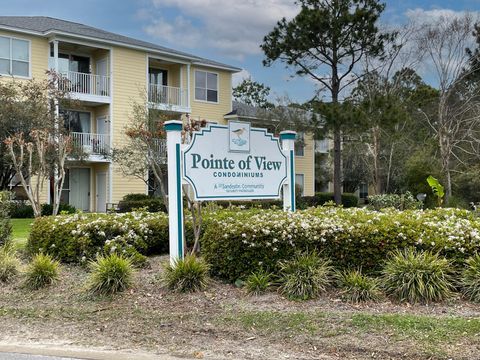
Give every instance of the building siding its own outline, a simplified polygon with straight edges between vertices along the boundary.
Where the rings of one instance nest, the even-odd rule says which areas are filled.
[[[195,119],[205,119],[212,122],[225,123],[224,116],[232,110],[232,76],[230,72],[201,67],[191,66],[190,77],[190,92],[191,116]],[[199,70],[213,72],[219,74],[218,103],[204,102],[195,100],[195,70]]]
[[[0,36],[12,37],[24,40],[30,41],[30,46],[31,72],[32,78],[39,80],[46,79],[46,71],[48,68],[49,44],[47,39],[37,36],[20,33],[10,31],[6,31],[0,30]],[[10,78],[2,75],[2,79],[8,79]],[[17,78],[16,76],[15,80],[21,80],[24,78]]]
[[[296,174],[304,174],[304,196],[313,196],[315,191],[314,166],[314,142],[312,134],[306,134],[305,137],[304,156],[295,156],[295,170]]]
[[[113,100],[112,104],[113,144],[114,147],[120,147],[126,144],[127,140],[124,131],[129,121],[134,103],[145,102],[144,95],[146,90],[147,72],[147,58],[146,53],[139,51],[116,47],[112,51],[112,57],[113,63],[112,67],[113,79]],[[146,193],[147,189],[144,181],[136,177],[125,177],[117,165],[113,164],[112,188],[112,202],[117,203],[125,194],[132,193]]]

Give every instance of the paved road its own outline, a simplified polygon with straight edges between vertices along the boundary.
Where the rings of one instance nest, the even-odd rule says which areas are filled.
[[[77,358],[75,358],[55,357],[36,355],[21,354],[13,353],[6,353],[0,352],[0,360],[81,360]]]

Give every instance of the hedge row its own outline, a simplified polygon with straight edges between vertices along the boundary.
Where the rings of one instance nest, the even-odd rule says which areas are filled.
[[[281,260],[289,259],[295,252],[315,249],[331,259],[338,268],[361,268],[365,271],[372,272],[379,270],[388,253],[393,250],[409,246],[438,252],[455,261],[461,261],[480,250],[480,221],[473,213],[464,210],[442,209],[423,211],[418,210],[400,211],[390,209],[382,212],[356,208],[346,209],[331,207],[320,207],[290,214],[279,211],[264,210],[236,212],[232,211],[219,213],[210,219],[202,240],[202,251],[205,258],[210,263],[213,274],[221,278],[231,281],[248,276],[253,271],[262,269],[275,272]]]
[[[309,196],[301,197],[297,199],[297,208],[301,209],[305,209],[309,207],[314,207],[323,205],[329,202],[334,202],[334,194],[329,192],[325,193],[318,192],[313,196]],[[343,207],[347,208],[354,207],[358,206],[358,198],[356,195],[349,193],[342,193],[341,200]]]
[[[32,206],[27,203],[23,201],[15,201],[9,201],[9,212],[11,218],[34,218],[34,214]],[[76,207],[66,204],[60,204],[59,209],[59,213],[65,213],[72,214],[76,212]],[[48,216],[52,215],[53,210],[53,206],[50,204],[42,204],[42,216]]]
[[[145,194],[127,194],[118,204],[118,212],[123,213],[129,212],[141,209],[151,212],[168,212],[161,198],[153,198]],[[272,208],[282,208],[283,204],[282,200],[255,200],[251,201],[216,201],[215,204],[222,208],[227,208],[231,206],[237,206],[248,209],[253,208],[271,209]],[[298,196],[296,200],[298,209],[305,209],[309,207],[319,206],[334,200],[333,193],[317,193],[313,196],[306,196],[302,197]],[[342,204],[344,208],[355,207],[358,205],[358,198],[354,194],[344,193],[342,196]]]
[[[52,217],[43,217],[36,219],[32,226],[31,232],[27,244],[27,251],[32,254],[39,252],[45,252],[64,262],[80,262],[93,258],[98,254],[112,253],[127,254],[141,259],[141,255],[159,254],[168,252],[168,219],[166,214],[162,213],[153,214],[142,212],[134,212],[123,214],[85,214],[63,215]]]
[[[400,211],[391,209],[380,211],[356,208],[347,209],[327,206],[291,213],[275,210],[230,208],[204,213],[204,229],[201,243],[203,256],[210,263],[213,274],[229,281],[244,278],[256,270],[277,271],[279,261],[289,259],[296,251],[315,250],[330,258],[338,268],[360,268],[371,273],[379,270],[388,253],[393,250],[412,246],[419,249],[438,252],[455,262],[462,262],[480,249],[480,220],[472,211],[448,209]],[[168,219],[165,213],[132,212],[123,214],[79,214],[38,218],[34,223],[27,246],[30,253],[45,252],[64,262],[81,262],[103,253],[120,253],[134,256],[141,259],[143,255],[168,253]],[[191,223],[187,216],[186,228],[187,240],[192,240]]]

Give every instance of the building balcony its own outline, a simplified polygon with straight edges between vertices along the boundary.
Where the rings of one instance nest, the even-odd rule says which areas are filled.
[[[69,72],[62,73],[59,82],[59,89],[66,92],[69,92],[73,98],[83,101],[100,104],[107,104],[111,102],[110,77],[105,75],[98,75],[87,73],[68,71]]]
[[[156,159],[158,161],[161,163],[167,163],[167,146],[166,139],[156,138],[154,139],[153,140],[152,149],[153,155]]]
[[[111,152],[110,143],[110,135],[104,134],[89,133],[77,132],[71,132],[72,141],[74,148],[79,152],[79,156],[86,161],[93,162],[111,162],[109,156]]]
[[[150,106],[156,109],[169,111],[180,112],[190,112],[190,108],[188,102],[188,95],[187,90],[179,87],[161,85],[153,84],[149,84],[148,91],[148,99]]]

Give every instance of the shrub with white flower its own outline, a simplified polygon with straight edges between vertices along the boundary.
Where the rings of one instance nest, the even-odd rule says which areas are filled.
[[[43,217],[36,220],[33,225],[31,234],[26,248],[32,253],[38,252],[40,248],[47,249],[50,254],[64,262],[84,262],[89,259],[95,258],[97,254],[117,253],[134,257],[140,262],[144,262],[145,258],[142,254],[146,255],[152,253],[165,253],[168,248],[168,219],[165,213],[132,212],[120,214],[85,214],[63,215],[55,217]]]
[[[276,272],[279,260],[285,260],[292,256],[296,250],[305,251],[317,250],[331,259],[337,267],[360,267],[366,271],[379,269],[389,251],[410,246],[439,252],[451,259],[461,261],[468,255],[480,250],[480,221],[468,211],[455,209],[415,210],[402,211],[391,209],[376,211],[360,208],[319,207],[293,213],[287,213],[280,211],[266,210],[226,212],[216,218],[212,218],[203,238],[203,254],[210,263],[215,274],[231,281],[244,277],[259,268],[257,263],[262,262],[264,270]]]

